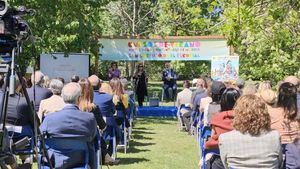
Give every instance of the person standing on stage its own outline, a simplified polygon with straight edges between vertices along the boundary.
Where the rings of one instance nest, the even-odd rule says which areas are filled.
[[[147,96],[147,87],[148,77],[147,77],[144,69],[143,64],[139,64],[135,73],[133,77],[134,84],[135,86],[135,90],[137,97],[139,106],[143,106],[143,104],[145,96]]]
[[[113,79],[114,78],[118,78],[118,80],[121,76],[121,72],[118,68],[117,62],[112,62],[111,64],[111,68],[109,69],[108,74],[109,80]]]
[[[171,68],[171,64],[168,62],[166,63],[165,64],[165,69],[162,74],[163,85],[164,93],[166,97],[167,102],[168,101],[171,99],[170,96],[169,89],[172,89],[172,93],[173,99],[172,97],[173,101],[176,94],[177,88],[176,80],[177,78],[176,72]]]

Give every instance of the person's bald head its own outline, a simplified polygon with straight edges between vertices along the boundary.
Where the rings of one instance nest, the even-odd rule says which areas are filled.
[[[88,79],[94,89],[94,90],[98,90],[99,89],[100,81],[98,77],[98,76],[95,75],[91,75]]]
[[[204,88],[205,87],[205,83],[204,79],[200,78],[199,78],[196,83],[196,87],[199,88]]]
[[[63,87],[62,92],[62,97],[65,103],[70,104],[77,104],[80,96],[81,94],[81,88],[79,84],[74,82],[70,82],[72,83],[69,83]]]
[[[284,81],[284,82],[288,82],[293,84],[294,85],[298,88],[300,84],[299,79],[295,76],[287,76]]]

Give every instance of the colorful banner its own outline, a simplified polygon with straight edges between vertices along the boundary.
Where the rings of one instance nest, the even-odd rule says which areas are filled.
[[[213,80],[222,81],[234,81],[238,79],[239,65],[239,56],[213,56],[211,62],[211,76]]]
[[[100,49],[100,60],[129,60],[133,61],[146,60],[206,60],[211,60],[211,56],[225,55],[229,55],[229,48],[225,39],[194,39],[189,38],[185,39],[126,39],[99,39],[102,46]]]

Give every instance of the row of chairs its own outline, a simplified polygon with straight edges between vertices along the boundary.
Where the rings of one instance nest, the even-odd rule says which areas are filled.
[[[62,168],[82,168],[87,169],[89,164],[92,164],[94,169],[96,169],[102,166],[101,161],[101,140],[102,134],[98,131],[97,135],[97,139],[93,145],[84,140],[64,138],[56,138],[48,137],[44,136],[44,144],[47,151],[50,157],[50,161],[54,168],[61,168],[58,166],[65,166]],[[8,132],[10,139],[14,142],[18,141],[25,137],[29,140],[24,147],[15,149],[14,148],[12,154],[20,156],[27,156],[33,159],[35,150],[33,132],[29,126],[17,127],[19,126],[7,126]],[[121,127],[123,136],[122,143],[121,145],[117,145],[116,136],[116,131],[113,129],[111,137],[107,137],[105,141],[113,141],[113,153],[112,157],[117,159],[117,148],[120,147],[124,149],[125,155],[129,146],[129,142],[132,134],[132,129],[133,121],[136,110],[135,103],[133,99],[129,99],[129,107],[127,111],[128,118],[130,123],[130,126],[127,130],[124,122]],[[39,157],[40,168],[45,169],[49,168],[49,163],[46,159],[44,154],[40,152]],[[22,135],[17,134],[22,130]],[[43,144],[39,143],[40,150],[42,145]],[[24,130],[26,131],[24,135]]]
[[[202,164],[201,167],[202,169],[206,169],[206,158],[207,154],[218,155],[219,155],[219,152],[216,150],[209,150],[205,149],[204,145],[211,135],[211,130],[210,126],[205,126],[203,123],[204,113],[199,111],[193,111],[191,114],[190,121],[191,127],[191,133],[195,138],[197,145],[197,146],[199,149],[199,160],[200,158]],[[180,109],[185,108],[186,108],[185,105],[181,105],[179,109],[177,114],[179,130],[187,129],[182,119],[183,119],[181,112],[180,114]]]

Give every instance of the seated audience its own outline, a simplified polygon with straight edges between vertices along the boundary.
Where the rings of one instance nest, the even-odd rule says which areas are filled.
[[[184,89],[180,92],[177,94],[177,98],[175,104],[175,105],[178,109],[182,116],[183,123],[185,124],[187,131],[189,131],[190,127],[190,122],[189,118],[191,115],[191,107],[190,109],[191,103],[192,91],[188,88],[190,88],[190,84],[189,81],[184,81],[183,84]]]
[[[233,130],[233,126],[232,126],[234,115],[233,108],[237,100],[240,96],[240,94],[238,90],[233,88],[229,88],[224,91],[224,92],[221,97],[220,105],[221,107],[221,112],[217,114],[214,115],[211,121],[212,134],[208,141],[205,144],[205,149],[211,149],[218,150],[218,140],[220,135],[229,131]],[[221,157],[217,155],[213,155],[209,160],[207,168],[213,168],[215,169],[220,168],[224,168],[224,167],[220,158]]]
[[[61,96],[61,91],[63,87],[63,83],[60,80],[56,79],[52,79],[50,83],[50,90],[52,91],[53,95],[49,98],[45,99],[41,101],[38,113],[38,116],[41,123],[43,119],[43,118],[50,113],[56,112],[62,109],[65,105],[65,104]]]
[[[286,145],[286,153],[285,151],[286,157],[286,166],[284,166],[288,169],[300,169],[300,138],[300,134],[295,141]]]
[[[50,80],[51,81],[49,77],[48,76],[44,76],[43,80],[44,78],[42,86],[43,88],[47,88],[48,89],[50,84]]]
[[[222,95],[226,88],[224,84],[224,83],[217,81],[213,81],[211,88],[212,98],[212,102],[209,104],[204,109],[204,125],[209,125],[212,118],[215,114],[220,112],[221,110],[220,102],[221,98]]]
[[[122,85],[120,80],[116,78],[114,78],[110,81],[110,85],[112,89],[113,95],[113,101],[116,108],[117,115],[116,117],[116,121],[118,125],[122,125],[124,121],[126,125],[126,127],[129,127],[129,122],[127,118],[126,110],[128,107],[128,95],[124,93],[124,89]]]
[[[280,86],[279,91],[277,104],[278,108],[270,110],[269,115],[270,113],[271,121],[271,128],[275,130],[280,131],[279,132],[281,136],[281,143],[283,144],[292,143],[297,136],[300,132],[300,124],[298,119],[297,118],[297,90],[296,88],[293,84],[286,82]]]
[[[203,98],[207,97],[207,92],[205,87],[207,86],[206,82],[201,78],[200,77],[197,81],[196,86],[197,87],[196,92],[195,90],[192,94],[191,104],[192,102],[191,108],[192,106],[192,111],[189,117],[187,113],[185,117],[187,118],[191,117],[191,122],[193,125],[196,119],[197,115],[199,115],[200,100]],[[186,125],[188,132],[190,129],[191,123],[187,127]]]
[[[244,79],[240,78],[238,78],[236,82],[237,89],[239,90],[240,94],[242,94],[243,89],[245,85],[245,83]]]
[[[280,139],[280,134],[276,131],[271,131],[271,122],[270,117],[268,113],[267,107],[263,101],[258,97],[254,95],[244,95],[238,100],[235,108],[234,109],[234,115],[233,126],[234,130],[220,135],[219,138],[219,146],[221,158],[224,165],[226,169],[230,168],[237,169],[248,168],[246,169],[253,168],[253,169],[262,168],[271,169],[280,168],[282,161],[282,153]]]
[[[128,89],[128,82],[126,78],[122,78],[121,81],[122,85],[124,89],[125,94],[127,94],[129,98],[132,98],[130,99],[135,100],[134,96],[135,98],[135,95],[133,91]]]
[[[58,81],[59,79],[64,85],[65,83],[65,79],[62,77],[57,77]]]
[[[98,106],[107,125],[107,127],[105,131],[104,129],[103,136],[104,140],[109,140],[108,154],[111,156],[113,152],[113,140],[109,139],[113,136],[113,131],[117,131],[116,132],[120,130],[117,124],[114,116],[115,112],[115,106],[113,102],[112,90],[109,84],[105,83],[104,82],[101,86],[101,87],[98,92],[94,91],[94,96],[93,103]],[[118,140],[121,138],[117,137],[117,141]]]
[[[298,91],[297,92],[297,99],[298,115],[300,119],[300,80],[295,76],[289,76],[285,78],[284,82],[288,82],[294,84]]]
[[[94,75],[91,75],[88,79],[90,82],[93,88],[94,92],[97,92],[95,93],[99,92],[99,89],[101,85],[100,84],[100,78],[99,80],[98,76]]]
[[[271,82],[269,81],[262,81],[264,82],[260,82],[257,90],[257,93],[259,93],[265,90],[271,90],[272,89]]]
[[[79,99],[79,108],[80,110],[85,112],[89,112],[93,113],[98,125],[99,129],[103,131],[106,127],[106,123],[105,122],[98,106],[93,103],[93,89],[88,79],[81,79],[79,82],[80,85],[82,89],[81,95]],[[107,146],[104,140],[103,141],[103,137],[101,137],[101,146],[102,160],[104,163],[105,164],[109,164],[111,165],[118,164],[119,160],[115,160],[111,158],[107,151]]]
[[[92,145],[94,145],[94,141],[96,137],[97,129],[97,124],[94,115],[90,113],[81,111],[78,107],[78,103],[81,92],[81,88],[79,84],[71,82],[63,87],[62,92],[62,98],[66,104],[64,108],[56,113],[52,113],[46,116],[41,126],[41,132],[46,134],[48,136],[55,138],[65,138],[80,139],[86,141]],[[55,168],[66,168],[65,165],[72,166],[72,163],[76,163],[84,159],[69,159],[67,163],[60,163],[59,160],[55,162]],[[50,157],[50,159],[54,159],[58,155],[55,151],[51,154],[55,157]],[[91,166],[94,162],[90,161]]]
[[[15,94],[8,97],[7,107],[6,122],[6,127],[8,131],[9,136],[12,138],[13,143],[14,143],[22,139],[27,136],[32,139],[33,135],[34,124],[33,117],[33,113],[30,108],[26,101],[25,97],[24,97],[21,84],[18,78],[16,78],[16,87]],[[30,168],[32,164],[33,160],[29,155],[21,155],[20,158],[22,160],[23,164],[18,167],[26,167]],[[4,96],[4,91],[0,90],[0,106],[2,109],[2,100]],[[13,167],[13,168],[17,166],[17,162],[12,162],[11,166]],[[4,80],[5,79],[1,79],[0,82],[3,86]],[[22,130],[18,130],[19,127]]]
[[[33,84],[35,85],[27,89],[28,95],[31,101],[36,101],[34,102],[35,106],[34,108],[36,113],[37,112],[38,112],[40,104],[41,101],[48,98],[52,96],[52,92],[49,89],[42,87],[44,80],[44,75],[42,72],[38,71],[36,71],[34,75],[33,73],[31,76],[32,85]],[[35,97],[34,95],[35,93]]]
[[[250,84],[246,84],[242,91],[242,94],[245,95],[253,94],[253,95],[257,93],[257,89],[255,84],[249,83]]]
[[[75,75],[74,74],[71,78],[71,82],[75,82],[75,83],[79,82],[80,79],[79,76]]]

